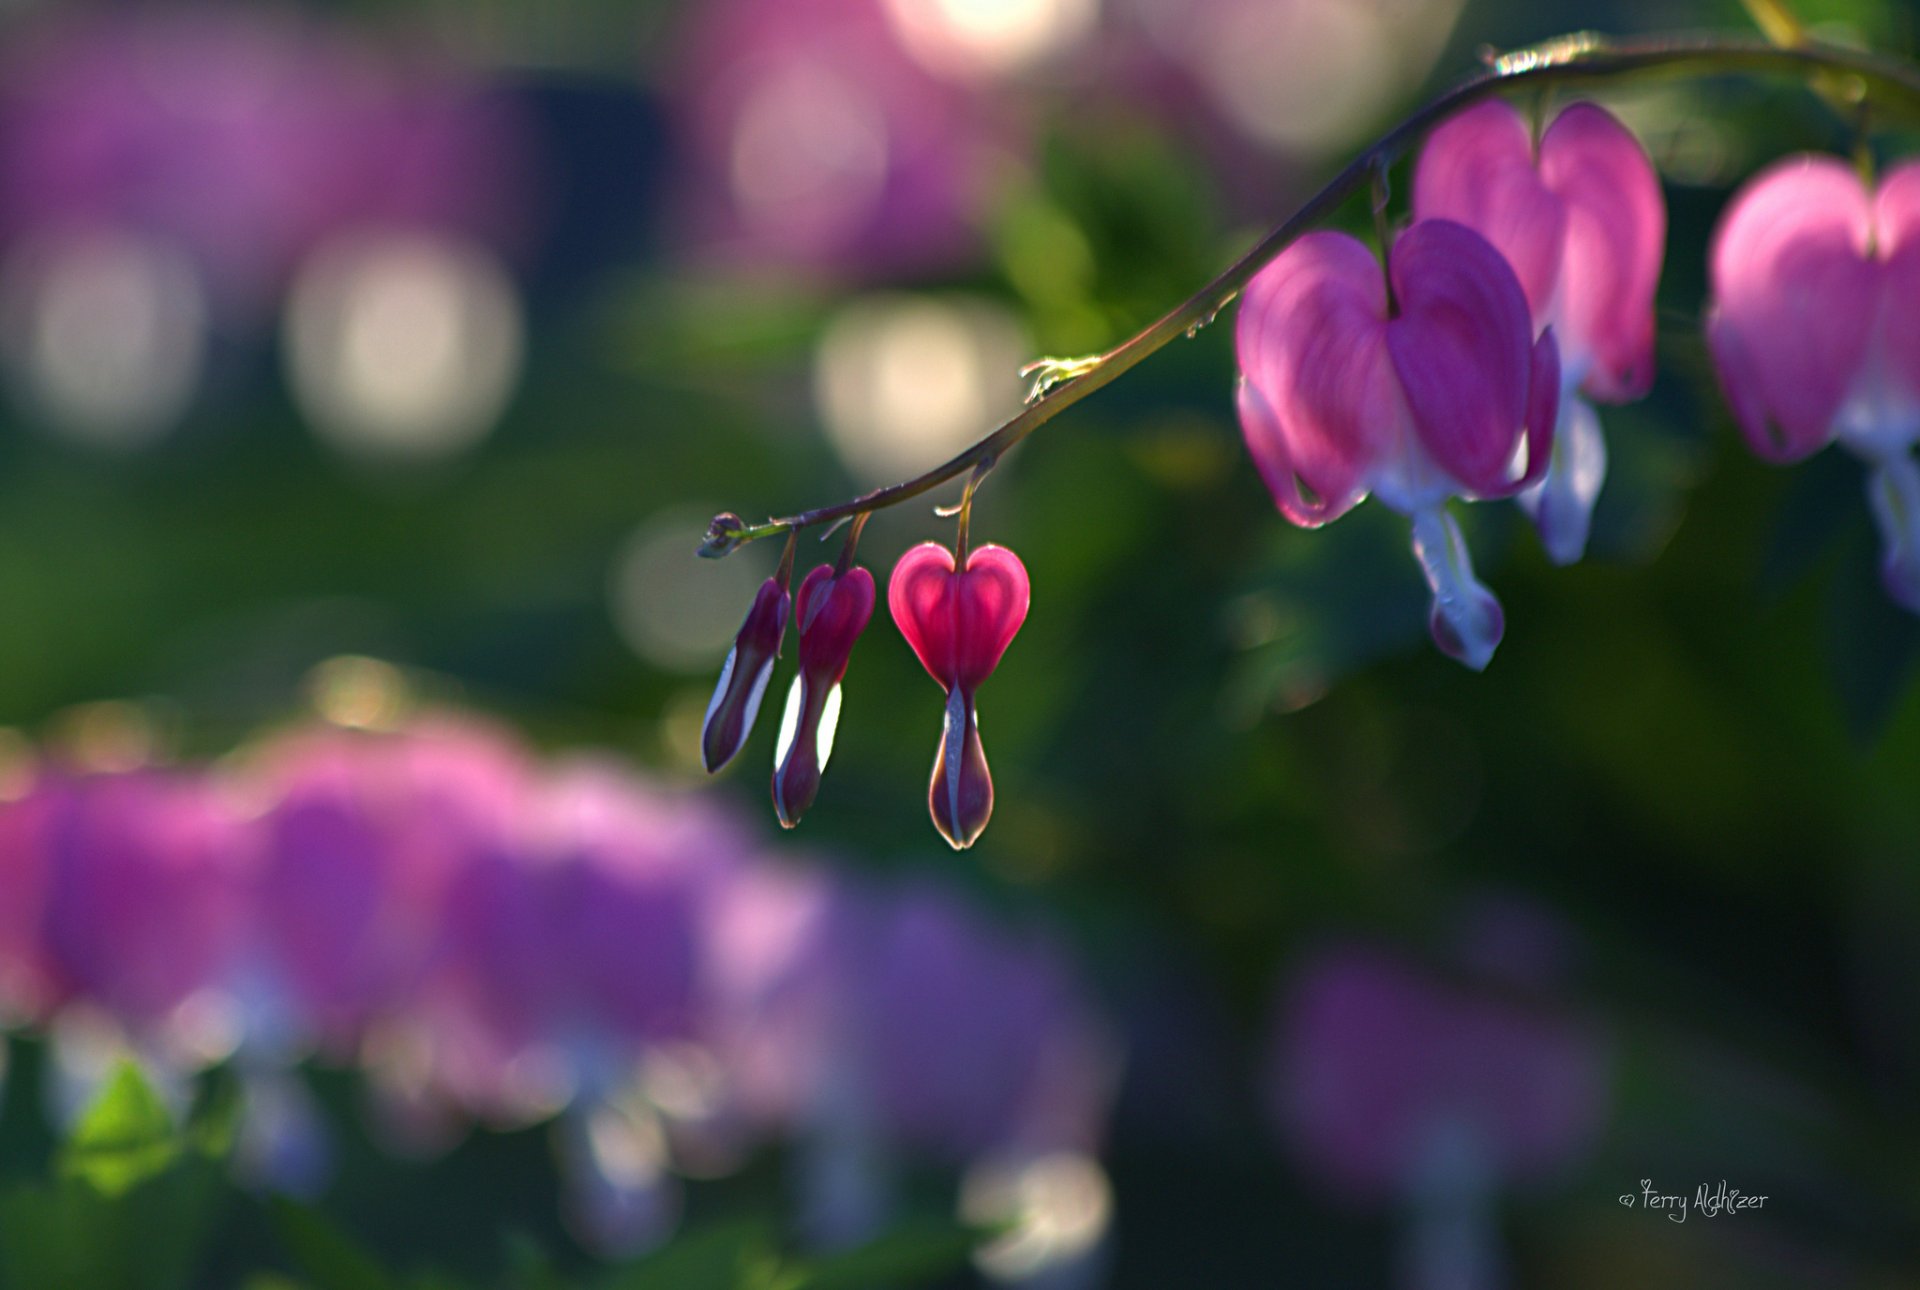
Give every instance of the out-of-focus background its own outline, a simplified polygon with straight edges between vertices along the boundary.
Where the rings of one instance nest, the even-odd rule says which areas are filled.
[[[0,10],[0,1001],[12,1029],[0,1115],[0,1285],[304,1286],[1898,1286],[1920,1277],[1920,631],[1880,596],[1858,468],[1830,452],[1790,471],[1758,465],[1732,434],[1698,338],[1707,236],[1733,185],[1778,154],[1849,146],[1853,124],[1783,79],[1649,79],[1605,92],[1660,166],[1672,215],[1654,396],[1606,415],[1614,462],[1586,563],[1555,570],[1508,506],[1465,517],[1509,627],[1494,666],[1476,677],[1431,650],[1402,520],[1371,505],[1314,534],[1281,522],[1238,443],[1230,326],[1206,328],[1056,421],[995,472],[972,524],[1025,558],[1034,610],[979,702],[1000,801],[980,845],[951,855],[925,813],[942,700],[882,611],[854,652],[832,766],[803,826],[781,834],[766,799],[775,713],[717,782],[699,772],[699,729],[720,663],[777,544],[696,561],[705,520],[818,506],[933,465],[1019,407],[1025,361],[1106,348],[1190,294],[1398,115],[1499,48],[1578,29],[1747,28],[1736,2],[1575,4],[1485,0],[382,0],[321,4],[86,5],[14,0]],[[1805,0],[1820,34],[1911,54],[1916,13],[1880,0]],[[879,577],[910,542],[949,535],[940,496],[877,515],[860,551]],[[1766,1200],[1712,1212],[1716,1191]]]

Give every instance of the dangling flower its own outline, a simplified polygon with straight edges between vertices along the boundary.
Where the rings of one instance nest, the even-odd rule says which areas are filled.
[[[956,850],[970,847],[987,825],[994,804],[991,777],[978,732],[974,693],[996,666],[1026,617],[1031,599],[1028,575],[1017,555],[992,544],[968,551],[957,567],[952,550],[929,541],[907,551],[896,565],[889,586],[889,605],[894,620],[928,673],[948,692],[945,722],[929,788],[930,812],[937,829]]]
[[[1475,499],[1511,496],[1538,481],[1548,466],[1560,386],[1556,344],[1550,331],[1534,340],[1525,298],[1511,268],[1482,236],[1450,220],[1422,220],[1398,237],[1388,257],[1386,281],[1373,254],[1355,238],[1335,232],[1313,232],[1292,245],[1251,280],[1237,321],[1236,346],[1243,377],[1237,394],[1243,437],[1280,511],[1296,524],[1313,528],[1338,517],[1372,492],[1413,521],[1413,548],[1434,595],[1429,627],[1439,648],[1475,669],[1484,668],[1504,631],[1499,604],[1474,577],[1464,540],[1445,504],[1453,496]]]
[[[841,704],[841,684],[856,640],[869,621],[877,597],[872,575],[862,567],[834,568],[823,564],[810,572],[800,586],[796,602],[799,633],[799,671],[789,692],[777,747],[772,789],[778,817],[784,827],[793,828],[814,799],[832,748]]]
[[[1755,454],[1782,464],[1803,459],[1836,439],[1870,466],[1869,499],[1883,542],[1882,578],[1889,593],[1901,606],[1920,614],[1920,469],[1911,450],[1920,436],[1920,161],[1896,166],[1870,194],[1852,169],[1836,158],[1805,156],[1785,160],[1753,179],[1735,196],[1716,233],[1710,259],[1712,297],[1706,332],[1716,368],[1740,429]]]
[[[703,766],[710,774],[718,771],[736,756],[751,732],[783,640],[790,604],[788,585],[791,553],[779,572],[762,584],[725,662],[703,724],[702,739]]]
[[[1526,294],[1535,328],[1553,327],[1559,350],[1562,395],[1551,463],[1544,478],[1517,497],[1534,521],[1550,557],[1558,564],[1575,563],[1585,551],[1593,506],[1607,471],[1606,446],[1591,402],[1622,403],[1645,397],[1653,377],[1654,299],[1663,258],[1666,218],[1664,200],[1655,169],[1631,131],[1603,108],[1586,102],[1572,104],[1557,116],[1536,142],[1520,113],[1509,102],[1490,100],[1461,112],[1434,131],[1419,160],[1412,185],[1415,217],[1455,219],[1483,235],[1507,258]]]

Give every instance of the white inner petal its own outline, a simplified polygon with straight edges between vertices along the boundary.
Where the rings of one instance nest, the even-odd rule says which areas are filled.
[[[790,687],[784,711],[776,748],[775,764],[776,770],[784,766],[795,739],[802,703],[802,679],[796,674]]]
[[[824,771],[831,754],[842,705],[842,687],[836,683],[827,697],[817,739],[817,762],[819,770]]]

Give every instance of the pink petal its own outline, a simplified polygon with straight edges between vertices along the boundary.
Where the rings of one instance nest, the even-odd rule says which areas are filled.
[[[1406,418],[1385,352],[1386,297],[1379,263],[1363,244],[1346,234],[1316,231],[1294,243],[1251,280],[1236,323],[1236,349],[1245,380],[1240,399],[1242,434],[1281,512],[1297,524],[1313,526],[1335,518],[1366,494],[1368,473],[1381,452],[1394,443]]]
[[[1554,436],[1563,396],[1561,388],[1561,362],[1558,339],[1553,328],[1547,328],[1536,341],[1530,355],[1526,421],[1527,466],[1515,485],[1516,492],[1528,489],[1544,477],[1549,467],[1554,447]]]
[[[1883,262],[1880,336],[1886,378],[1896,381],[1909,402],[1920,403],[1920,161],[1910,161],[1890,169],[1882,179],[1875,205],[1877,249]]]
[[[1875,313],[1878,274],[1866,255],[1872,229],[1868,199],[1852,170],[1835,158],[1808,156],[1784,160],[1749,182],[1733,200],[1716,233],[1709,258],[1713,303],[1707,335],[1720,377],[1743,433],[1756,454],[1777,462],[1807,456],[1830,440],[1834,420],[1866,357]]]
[[[1388,265],[1401,315],[1388,325],[1386,340],[1420,443],[1465,494],[1483,497],[1510,496],[1522,485],[1511,468],[1528,415],[1534,339],[1525,297],[1512,271],[1496,249],[1479,234],[1451,220],[1418,221],[1397,240]]]
[[[1413,208],[1416,219],[1443,218],[1463,223],[1486,237],[1509,262],[1524,289],[1536,327],[1548,322],[1562,274],[1562,245],[1568,217],[1562,200],[1536,170],[1529,128],[1518,111],[1505,101],[1487,100],[1456,115],[1434,131],[1418,159],[1413,182]]]
[[[1364,486],[1356,479],[1344,493],[1329,496],[1317,493],[1295,472],[1279,423],[1256,387],[1243,378],[1237,385],[1236,400],[1243,437],[1256,466],[1281,513],[1294,524],[1308,528],[1317,527],[1339,517],[1365,496]]]
[[[800,627],[799,664],[802,671],[831,686],[845,675],[852,648],[870,620],[876,597],[872,575],[857,565],[836,576],[831,567],[823,565],[810,572],[795,596],[795,615]]]
[[[948,598],[954,567],[953,552],[937,542],[924,542],[908,550],[896,564],[889,582],[889,607],[894,621],[927,672],[944,686],[950,685],[954,670],[954,625]]]
[[[971,551],[965,571],[954,573],[952,552],[937,543],[924,543],[909,550],[896,566],[889,585],[889,605],[894,619],[925,668],[944,687],[976,688],[992,671],[1024,621],[1030,602],[1030,585],[1024,566],[1010,550],[989,544]]]
[[[971,692],[993,671],[1026,618],[1030,603],[1030,584],[1024,565],[1012,551],[996,545],[986,545],[970,551],[965,569],[958,577],[955,603],[957,684]]]
[[[1542,137],[1539,164],[1542,180],[1565,202],[1566,218],[1560,301],[1555,313],[1564,351],[1592,363],[1581,387],[1596,399],[1619,403],[1644,396],[1652,380],[1654,327],[1653,300],[1662,265],[1666,227],[1665,202],[1654,167],[1632,132],[1604,109],[1589,103],[1575,103],[1560,114]]]

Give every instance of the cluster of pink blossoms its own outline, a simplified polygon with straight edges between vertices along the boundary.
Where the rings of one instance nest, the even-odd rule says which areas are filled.
[[[0,239],[29,247],[101,229],[140,233],[187,251],[217,304],[245,314],[271,306],[300,262],[324,242],[352,229],[401,228],[463,234],[506,249],[524,240],[532,125],[512,102],[448,65],[396,64],[342,32],[285,10],[222,6],[170,6],[132,11],[54,9],[13,35],[0,64],[8,99],[0,161]]]
[[[1429,628],[1440,649],[1477,670],[1488,664],[1505,628],[1500,604],[1476,578],[1449,500],[1518,499],[1556,564],[1581,558],[1607,467],[1607,450],[1593,405],[1642,398],[1653,380],[1654,302],[1665,242],[1665,207],[1654,166],[1626,127],[1595,104],[1573,103],[1537,134],[1511,105],[1491,100],[1460,113],[1434,131],[1415,167],[1412,222],[1387,249],[1385,270],[1361,241],[1332,231],[1307,234],[1250,281],[1237,325],[1242,434],[1282,514],[1306,528],[1333,520],[1371,493],[1412,520],[1413,548],[1433,593]],[[1920,476],[1911,450],[1920,434],[1920,240],[1920,164],[1895,168],[1874,194],[1838,159],[1792,158],[1754,179],[1733,201],[1714,240],[1708,333],[1716,366],[1744,437],[1766,459],[1792,462],[1837,439],[1871,466],[1870,500],[1883,537],[1885,583],[1896,601],[1920,613]]]
[[[929,785],[929,810],[937,830],[956,850],[973,846],[992,816],[993,786],[977,724],[975,696],[1025,621],[1031,597],[1027,572],[1016,554],[997,545],[968,548],[963,536],[956,553],[939,543],[925,542],[904,553],[891,576],[887,600],[894,621],[925,669],[947,694],[944,723]],[[832,747],[841,701],[840,689],[854,643],[872,615],[876,594],[871,574],[852,563],[853,540],[837,566],[817,566],[790,597],[791,554],[761,587],[725,663],[703,726],[702,749],[706,770],[716,772],[738,754],[750,733],[784,639],[791,601],[799,632],[799,668],[790,690],[776,749],[772,793],[781,824],[791,829],[814,799]]]
[[[48,762],[7,781],[0,819],[0,1020],[51,1034],[56,1104],[70,1112],[102,1073],[100,1054],[134,1052],[164,1086],[218,1061],[231,1064],[247,1092],[241,1163],[267,1185],[301,1191],[324,1184],[329,1135],[296,1069],[303,1060],[360,1067],[385,1141],[442,1148],[471,1120],[512,1127],[554,1118],[572,1223],[582,1239],[614,1253],[640,1247],[672,1230],[681,1173],[723,1173],[764,1140],[783,1140],[819,1168],[799,1199],[827,1238],[856,1239],[886,1219],[892,1168],[909,1160],[952,1168],[1096,1151],[1106,1120],[1113,1049],[1069,954],[1051,936],[988,919],[943,885],[854,877],[837,867],[763,854],[753,834],[712,800],[672,792],[609,760],[539,761],[511,735],[463,716],[424,716],[386,733],[312,725],[271,737],[214,766],[79,773]]]

